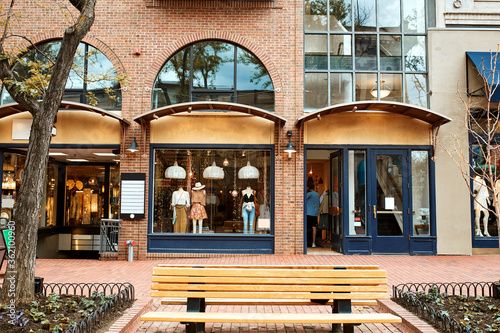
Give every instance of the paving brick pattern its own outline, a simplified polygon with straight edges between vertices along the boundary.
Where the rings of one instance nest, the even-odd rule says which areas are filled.
[[[386,256],[300,255],[292,256],[269,255],[257,256],[233,256],[214,258],[176,258],[157,260],[148,260],[129,262],[121,261],[74,260],[38,259],[36,265],[36,276],[43,277],[45,282],[131,282],[136,290],[137,303],[108,332],[184,332],[184,326],[177,323],[143,323],[132,320],[139,317],[141,309],[146,312],[149,308],[163,310],[180,310],[180,306],[159,306],[159,300],[151,301],[150,293],[152,268],[160,263],[217,264],[253,264],[257,265],[296,264],[312,264],[316,265],[327,264],[376,264],[388,272],[389,286],[411,282],[461,282],[498,281],[500,277],[500,255],[470,256]],[[220,324],[207,324],[207,331],[218,332],[307,332],[330,332],[330,325],[265,325]],[[356,328],[356,332],[435,332],[432,328],[415,318],[392,302],[384,301],[393,310],[416,325],[397,326],[393,325],[362,325]],[[285,306],[266,307],[266,311],[298,312],[305,311],[329,311],[327,306],[289,308]],[[230,312],[259,310],[258,307],[219,306],[215,311],[226,311]],[[358,307],[355,311],[368,312],[378,310],[368,307]],[[0,279],[4,278],[1,270]]]

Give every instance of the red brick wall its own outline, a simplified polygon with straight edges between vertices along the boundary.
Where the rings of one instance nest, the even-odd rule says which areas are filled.
[[[302,0],[277,0],[273,2],[255,2],[211,0],[140,0],[120,1],[102,0],[97,2],[96,21],[85,41],[105,53],[120,73],[129,76],[129,88],[123,92],[122,116],[129,120],[150,110],[151,90],[156,75],[169,56],[189,43],[206,39],[218,39],[233,42],[246,48],[256,55],[264,64],[269,72],[276,90],[275,112],[288,120],[284,127],[277,130],[275,180],[275,254],[303,253],[303,159],[299,131],[294,126],[295,120],[303,113],[303,43]],[[55,11],[50,8],[42,8],[27,1],[17,1],[16,6],[23,16],[13,22],[11,32],[25,34],[35,42],[41,42],[60,37],[68,22],[63,14],[69,11]],[[121,172],[143,172],[147,174],[147,187],[149,183],[149,130],[135,123],[125,130],[123,147],[128,147],[135,136],[140,152],[132,153],[126,152],[121,155]],[[146,259],[147,217],[143,220],[127,220],[123,222],[120,238],[122,244],[124,240],[132,239],[136,241],[135,259]],[[290,161],[283,151],[289,141],[285,132],[289,130],[293,131],[292,142],[298,153]],[[125,245],[120,245],[119,259],[126,259],[127,254]],[[140,56],[133,53],[137,47],[141,52]],[[3,5],[8,5],[8,1],[2,0]],[[12,43],[22,41],[11,39]],[[146,188],[146,201],[149,192]]]

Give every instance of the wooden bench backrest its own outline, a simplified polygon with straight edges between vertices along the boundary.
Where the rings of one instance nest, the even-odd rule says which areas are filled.
[[[180,267],[154,267],[153,274],[152,296],[165,297],[209,298],[296,299],[382,299],[388,297],[387,288],[387,272],[376,268],[370,269],[331,269],[303,267],[288,268],[258,267],[205,267],[201,268],[182,266]]]

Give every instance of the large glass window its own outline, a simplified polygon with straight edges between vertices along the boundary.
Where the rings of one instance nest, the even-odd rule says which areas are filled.
[[[256,234],[269,234],[271,230],[271,150],[239,149],[185,149],[181,150],[167,149],[156,149],[154,157],[155,165],[153,190],[154,194],[154,211],[152,223],[153,233]]]
[[[413,234],[416,235],[426,236],[430,235],[430,188],[429,151],[419,151],[413,150],[411,153],[411,158],[412,196],[413,218]]]
[[[354,176],[349,177],[349,228],[348,235],[366,235],[367,231],[366,218],[366,163],[366,151],[362,150],[349,150],[349,174]]]
[[[109,59],[101,52],[88,44],[80,43],[73,62],[73,66],[67,81],[65,90],[63,100],[86,104],[96,105],[101,108],[108,110],[121,110],[121,89],[120,84],[116,79],[117,73]],[[34,62],[38,61],[46,65],[46,72],[50,73],[51,69],[49,60],[44,55],[48,56],[52,59],[56,58],[60,48],[60,40],[46,43],[37,46],[43,53],[43,55],[33,50],[28,51],[14,67],[14,74],[18,73],[18,78],[25,78],[30,76],[28,61]],[[14,101],[5,88],[2,89],[0,104],[4,104],[13,103]]]
[[[402,102],[422,107],[428,107],[427,91],[426,30],[425,2],[420,0],[415,1],[403,0],[398,1],[378,0],[305,0],[305,33],[304,42],[305,56],[304,60],[305,76],[305,110],[310,111],[326,106],[345,102],[369,100],[385,100]],[[334,81],[324,83],[315,79],[330,72],[329,79]],[[343,90],[338,79],[352,78]]]
[[[274,88],[268,72],[262,63],[251,53],[233,44],[220,41],[203,41],[189,46],[179,51],[170,58],[160,71],[154,83],[152,98],[152,109],[174,104],[195,101],[206,101],[233,102],[255,106],[267,110],[274,110]]]

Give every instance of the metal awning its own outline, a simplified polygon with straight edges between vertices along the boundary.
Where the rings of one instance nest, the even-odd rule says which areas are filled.
[[[488,84],[494,92],[491,98],[490,102],[500,102],[500,89],[497,89],[500,82],[499,72],[500,70],[500,58],[497,53],[487,52],[466,52],[468,59],[470,59],[478,71],[479,74],[486,79]]]
[[[382,101],[362,101],[358,102],[355,102],[340,104],[323,108],[313,112],[304,115],[298,118],[295,124],[296,127],[300,127],[304,123],[313,119],[321,119],[322,116],[346,112],[369,111],[384,112],[398,114],[408,116],[428,123],[434,127],[437,127],[451,121],[451,118],[445,116],[428,109],[398,102]]]
[[[190,113],[194,111],[206,111],[210,112],[214,111],[225,112],[233,112],[251,115],[266,119],[282,126],[286,122],[286,118],[280,116],[272,112],[252,106],[234,103],[218,102],[190,102],[188,103],[184,103],[166,106],[150,111],[135,117],[133,120],[140,124],[144,123],[148,123],[156,119],[166,116],[183,113]]]
[[[131,122],[118,115],[114,113],[100,108],[85,104],[73,102],[66,101],[62,101],[59,110],[69,110],[86,111],[95,113],[112,118],[118,120],[121,124],[129,126]],[[9,103],[11,104],[0,105],[0,119],[16,114],[24,112],[28,112],[24,108],[17,103]]]

